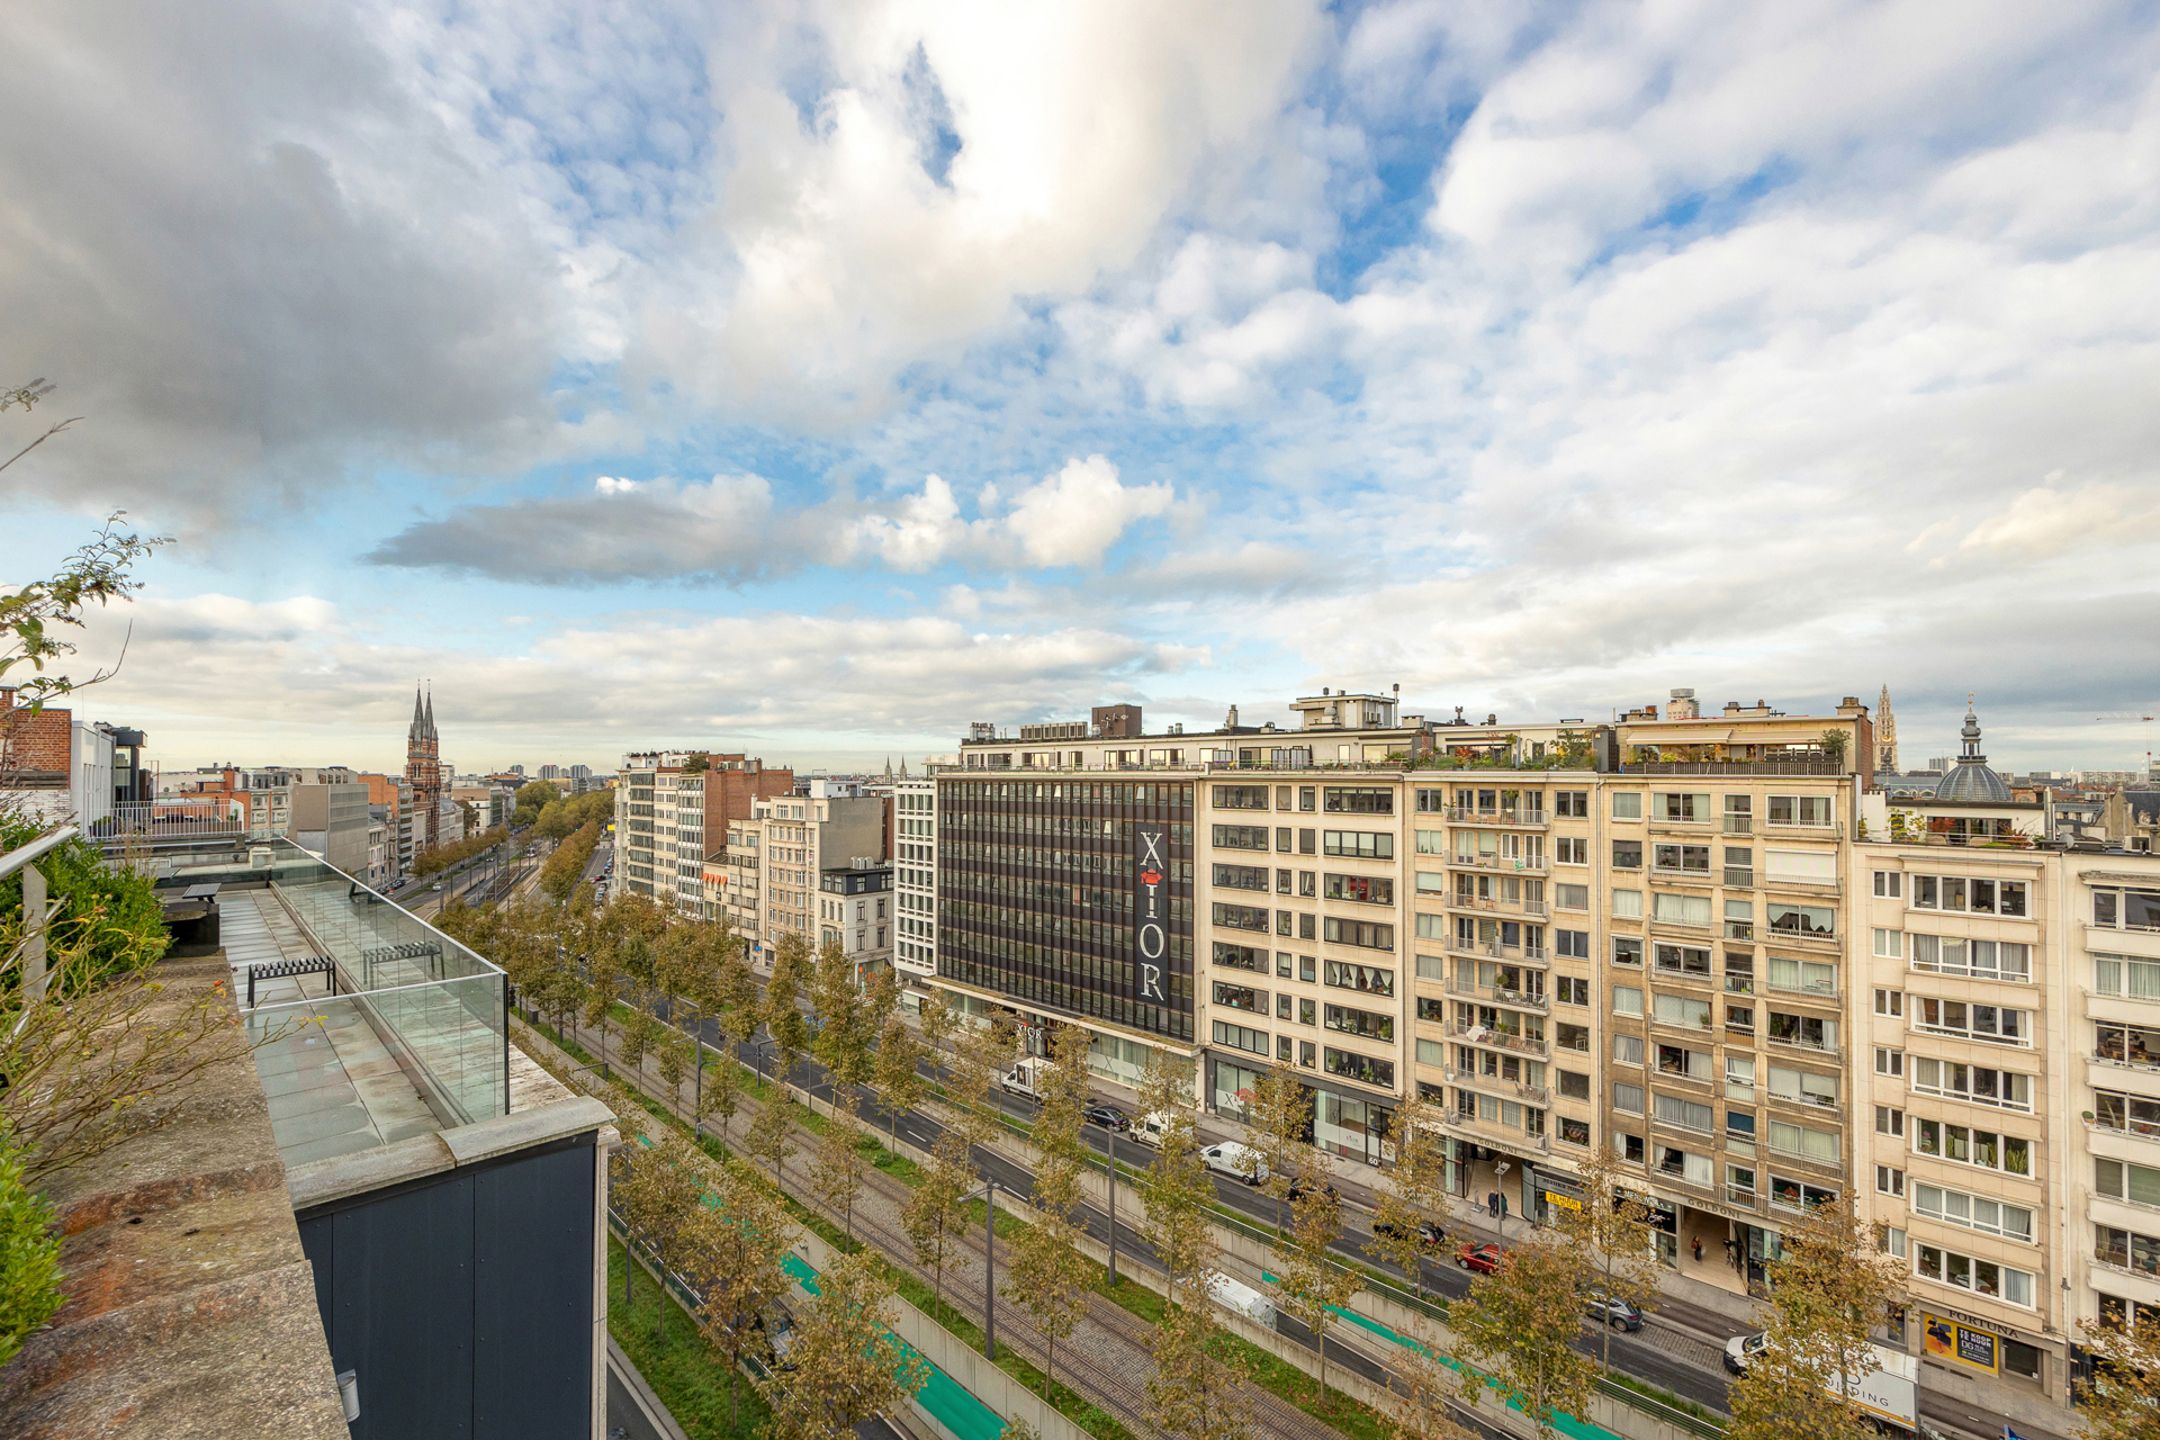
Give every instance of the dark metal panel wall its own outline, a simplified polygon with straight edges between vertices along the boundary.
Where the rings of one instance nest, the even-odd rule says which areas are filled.
[[[435,1440],[588,1440],[592,1410],[594,1153],[586,1136],[579,1144],[453,1172],[411,1187],[354,1199],[300,1217],[301,1240],[315,1273],[317,1296],[335,1368],[357,1372],[361,1418],[351,1426],[354,1440]]]
[[[568,1440],[590,1434],[593,1336],[594,1154],[589,1148],[554,1152],[475,1174],[475,1440]]]

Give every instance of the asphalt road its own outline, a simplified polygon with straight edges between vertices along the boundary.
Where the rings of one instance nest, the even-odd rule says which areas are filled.
[[[1632,1335],[1616,1332],[1610,1337],[1613,1367],[1672,1392],[1722,1410],[1726,1408],[1727,1376],[1673,1356],[1654,1328]],[[1226,1176],[1211,1175],[1220,1202],[1262,1227],[1274,1227],[1274,1201],[1263,1193]],[[1033,1175],[1000,1154],[979,1149],[973,1154],[980,1174],[1024,1199],[1033,1196]],[[1432,1298],[1454,1298],[1468,1293],[1471,1278],[1450,1263],[1427,1263],[1423,1280],[1423,1292]],[[1393,1267],[1363,1254],[1362,1246],[1369,1233],[1353,1207],[1344,1206],[1345,1227],[1335,1249],[1362,1262],[1399,1275]],[[932,1148],[943,1129],[940,1123],[924,1110],[912,1109],[898,1115],[898,1133],[922,1148]],[[1378,1383],[1386,1383],[1386,1373],[1363,1352],[1329,1339],[1327,1350],[1330,1366],[1340,1365]],[[805,1057],[790,1077],[799,1088],[829,1102],[833,1094],[822,1066]],[[1120,1255],[1136,1255],[1153,1268],[1154,1258],[1141,1237],[1121,1221],[1116,1242]],[[873,1093],[861,1100],[863,1123],[883,1133],[894,1123],[891,1113]],[[1107,1212],[1084,1206],[1077,1217],[1093,1237],[1107,1244],[1110,1226]],[[1149,1150],[1122,1137],[1117,1143],[1119,1159],[1130,1166],[1146,1165]],[[1277,1330],[1309,1349],[1313,1338],[1302,1324],[1278,1314]],[[1035,1107],[1024,1098],[1000,1093],[999,1105],[1018,1118],[1031,1118]],[[1111,1137],[1099,1127],[1089,1125],[1084,1132],[1091,1146],[1107,1155]],[[723,1051],[727,1044],[712,1021],[700,1025],[710,1048]],[[763,1048],[757,1041],[737,1047],[741,1059],[756,1066]],[[1581,1349],[1595,1354],[1602,1337],[1586,1322]],[[665,1019],[665,1001],[656,1004]]]

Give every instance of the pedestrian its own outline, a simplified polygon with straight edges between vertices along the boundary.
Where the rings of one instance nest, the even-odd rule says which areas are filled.
[[[1698,1264],[1703,1260],[1704,1247],[1699,1236],[1693,1240],[1692,1250],[1693,1258]]]
[[[1486,1206],[1489,1218],[1497,1218],[1499,1214],[1500,1196],[1498,1191],[1490,1191],[1487,1196]]]

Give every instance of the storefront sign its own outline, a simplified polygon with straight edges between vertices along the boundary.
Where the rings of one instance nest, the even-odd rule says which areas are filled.
[[[1136,825],[1135,830],[1136,859],[1134,901],[1136,961],[1136,997],[1140,1002],[1167,1005],[1168,895],[1167,830]]]
[[[1545,1188],[1541,1193],[1544,1200],[1548,1205],[1573,1211],[1580,1211],[1583,1203],[1575,1197]]]
[[[1924,1352],[1934,1358],[1954,1362],[1993,1374],[1999,1372],[2001,1337],[1992,1332],[1926,1312],[1921,1312]]]

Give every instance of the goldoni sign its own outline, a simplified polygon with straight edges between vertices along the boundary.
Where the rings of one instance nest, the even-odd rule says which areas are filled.
[[[1136,958],[1136,998],[1144,1003],[1167,1004],[1168,893],[1167,829],[1139,826],[1135,828],[1135,858],[1134,903]]]

